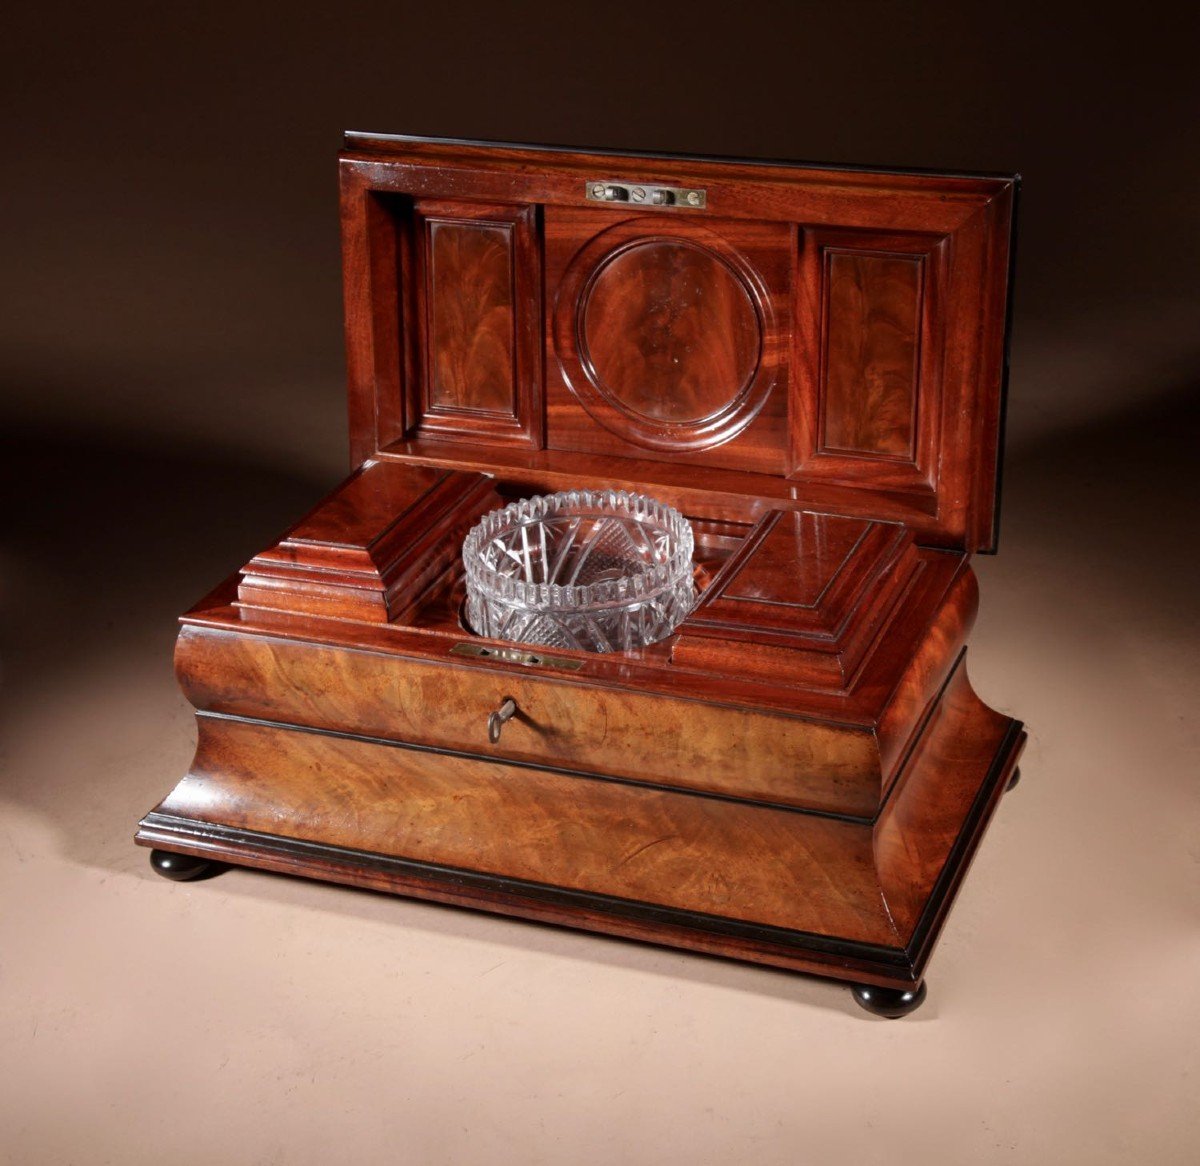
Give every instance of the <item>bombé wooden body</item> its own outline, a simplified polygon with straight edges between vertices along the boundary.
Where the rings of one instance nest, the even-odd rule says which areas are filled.
[[[709,952],[896,990],[914,989],[981,834],[1012,775],[1023,740],[1020,724],[983,706],[966,679],[965,647],[978,601],[970,554],[994,549],[1014,178],[879,172],[349,134],[341,165],[353,474],[313,511],[184,617],[176,657],[181,685],[197,712],[200,742],[190,773],[140,825],[137,840],[158,850],[300,874]],[[506,644],[474,636],[462,618],[461,540],[480,516],[514,498],[570,487],[636,489],[681,508],[696,530],[698,605],[668,641],[611,656]],[[487,718],[510,698],[518,710],[493,743]]]

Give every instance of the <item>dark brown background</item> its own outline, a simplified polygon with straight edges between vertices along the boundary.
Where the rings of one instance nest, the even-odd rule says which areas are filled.
[[[0,1162],[484,1162],[760,1163],[1193,1163],[1198,1160],[1197,767],[1196,393],[1200,378],[1200,157],[1195,15],[1149,3],[1103,17],[1100,5],[641,4],[622,0],[469,9],[461,5],[176,5],[23,4],[0,28],[0,343],[5,501],[0,563],[6,644],[0,739]],[[799,977],[248,871],[185,887],[158,881],[131,840],[135,823],[188,767],[194,722],[170,675],[174,616],[306,509],[346,468],[335,158],[343,128],[895,165],[1017,170],[1025,174],[1001,554],[980,562],[982,608],[971,646],[972,679],[987,702],[1030,723],[1023,779],[997,816],[931,965],[929,1002],[898,1027],[862,1019],[844,989]]]
[[[533,5],[387,5],[27,6],[6,38],[3,157],[5,285],[0,317],[5,400],[18,416],[20,443],[86,444],[109,469],[115,451],[231,458],[327,480],[340,468],[344,435],[334,157],[343,128],[905,166],[1020,170],[1024,175],[1011,423],[1013,449],[1129,408],[1142,410],[1183,388],[1196,367],[1200,165],[1194,17],[1146,4],[1119,20],[1082,6],[860,5]]]

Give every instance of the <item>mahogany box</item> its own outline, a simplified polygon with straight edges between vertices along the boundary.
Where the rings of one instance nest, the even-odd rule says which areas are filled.
[[[1023,728],[980,702],[966,677],[965,646],[978,603],[971,554],[995,549],[1015,177],[887,171],[350,134],[340,161],[352,473],[330,496],[183,617],[176,658],[180,684],[197,713],[198,749],[189,773],[138,827],[160,874],[190,879],[226,862],[310,876],[849,980],[865,1008],[895,1017],[920,1004],[927,960],[983,831],[1015,771]],[[462,538],[480,517],[514,499],[571,487],[634,489],[680,508],[695,528],[697,604],[672,637],[631,653],[551,651],[476,637],[463,619]],[[493,743],[488,719],[509,698],[518,710]]]

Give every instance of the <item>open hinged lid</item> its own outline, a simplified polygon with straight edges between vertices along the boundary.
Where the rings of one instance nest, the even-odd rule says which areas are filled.
[[[729,516],[782,508],[903,522],[926,544],[974,551],[994,548],[1014,178],[904,173],[350,134],[341,164],[352,452],[355,463],[377,455],[442,467],[486,471],[543,489],[623,483],[719,518],[721,498],[736,501]]]

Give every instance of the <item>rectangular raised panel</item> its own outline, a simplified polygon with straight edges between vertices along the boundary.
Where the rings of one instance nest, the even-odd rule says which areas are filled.
[[[914,257],[859,254],[829,250],[826,254],[826,352],[822,407],[822,449],[890,457],[911,462],[914,454],[922,283],[922,260]]]
[[[491,413],[515,419],[515,359],[512,224],[430,219],[426,221],[428,326],[429,330],[428,401],[432,409]]]
[[[951,254],[946,237],[805,229],[800,245],[791,424],[794,479],[888,491],[917,505],[942,504],[940,475],[946,467],[944,428],[948,421],[943,402],[948,333],[944,292]]]
[[[763,537],[747,544],[746,549],[729,568],[728,582],[721,578],[710,590],[727,601],[733,600],[742,605],[813,609],[827,597],[831,584],[861,545],[872,524],[864,520],[802,512],[787,513],[776,511],[758,525]],[[710,609],[716,595],[708,595]]]
[[[414,413],[416,431],[424,436],[540,445],[540,364],[537,357],[540,295],[536,238],[530,208],[420,201],[415,204],[416,325],[421,347]]]

